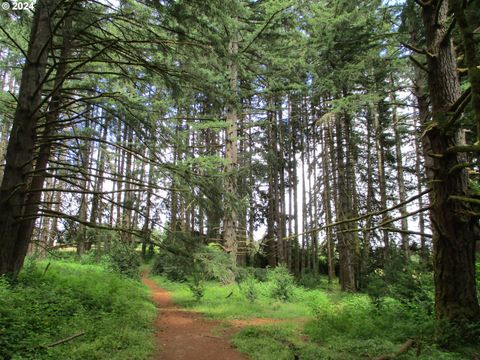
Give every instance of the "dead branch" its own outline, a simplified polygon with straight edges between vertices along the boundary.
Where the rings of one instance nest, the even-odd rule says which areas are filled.
[[[82,332],[75,334],[71,336],[57,341],[48,345],[45,346],[48,348],[53,347],[64,343],[72,340],[79,337],[84,335],[85,333],[86,332]]]

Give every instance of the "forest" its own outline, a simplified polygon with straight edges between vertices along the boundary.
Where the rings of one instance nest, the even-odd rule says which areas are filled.
[[[304,359],[480,359],[480,0],[13,0],[3,0],[0,16],[0,359]]]

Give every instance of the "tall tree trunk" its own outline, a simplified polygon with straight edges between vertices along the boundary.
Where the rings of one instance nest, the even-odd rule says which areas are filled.
[[[151,218],[152,208],[153,204],[151,199],[153,194],[154,178],[154,173],[153,162],[155,158],[154,156],[155,148],[150,149],[150,155],[151,163],[149,164],[148,177],[148,186],[146,202],[145,216],[144,225],[142,231],[142,244],[141,253],[142,259],[146,260],[147,250],[147,246],[150,241],[151,229],[151,222],[152,224]]]
[[[374,191],[373,170],[373,165],[372,161],[373,153],[372,139],[373,139],[372,123],[374,122],[373,118],[375,114],[374,104],[371,104],[368,110],[366,120],[366,131],[367,151],[366,155],[367,167],[366,171],[367,173],[367,183],[366,206],[365,213],[371,213],[373,209],[374,199],[375,195]],[[371,249],[371,230],[369,230],[372,226],[372,217],[370,216],[365,221],[363,234],[362,255],[360,259],[359,289],[363,289],[364,280],[368,274],[368,268]]]
[[[451,7],[454,12],[457,23],[461,34],[464,47],[465,63],[468,69],[468,77],[471,87],[471,103],[477,128],[476,140],[476,144],[480,145],[480,65],[477,54],[476,45],[476,41],[474,35],[474,25],[470,23],[467,15],[466,8],[469,4],[473,7],[473,2],[462,0],[450,0]]]
[[[115,157],[117,162],[116,175],[116,188],[117,193],[116,206],[116,227],[123,227],[122,218],[122,194],[124,174],[125,160],[126,155],[124,149],[122,149],[123,144],[121,143],[127,141],[124,134],[122,134],[122,121],[118,120],[118,124],[117,128],[116,141],[119,146],[117,146],[116,151]]]
[[[480,309],[477,298],[475,276],[475,231],[478,219],[470,215],[471,207],[465,202],[452,199],[452,196],[468,197],[468,175],[466,169],[458,166],[465,161],[459,154],[447,150],[454,145],[462,145],[459,128],[456,132],[447,127],[450,109],[460,95],[460,86],[456,72],[457,66],[452,43],[448,31],[448,1],[435,0],[423,6],[422,16],[426,34],[426,47],[432,55],[427,57],[428,75],[433,123],[426,131],[425,136],[430,142],[431,150],[429,154],[433,159],[433,180],[432,184],[434,201],[432,205],[430,215],[433,227],[435,300],[435,309],[437,318],[464,328],[468,332],[463,324],[480,319]]]
[[[89,187],[90,178],[89,173],[91,150],[91,142],[87,139],[80,146],[80,157],[81,165],[79,165],[83,179],[81,181],[80,188],[82,192],[80,200],[79,213],[78,217],[80,222],[77,237],[77,256],[82,256],[85,251],[87,242],[87,227],[84,223],[87,221],[88,209],[88,196],[87,192]],[[87,118],[85,122],[85,128],[89,128],[90,120]],[[93,111],[87,111],[87,116],[91,116],[93,119]]]
[[[103,125],[101,129],[101,140],[98,147],[97,161],[97,175],[95,179],[94,188],[93,186],[94,192],[92,199],[91,211],[90,218],[90,222],[94,227],[97,223],[101,223],[102,214],[101,210],[102,206],[100,193],[103,191],[104,175],[105,170],[106,154],[107,150],[104,144],[107,139],[107,135],[110,122],[107,114]],[[91,249],[91,241],[87,245],[87,250]],[[97,247],[101,244],[97,243]]]
[[[381,209],[387,209],[387,194],[386,185],[385,162],[385,151],[383,127],[380,119],[380,115],[378,111],[375,111],[374,115],[375,127],[376,145],[377,157],[378,177],[380,197],[380,203]],[[386,263],[389,257],[390,247],[388,231],[384,230],[382,232],[382,237],[384,245],[384,259]],[[382,216],[381,222],[384,222],[388,220],[388,216],[385,212]]]
[[[332,186],[332,198],[334,201],[334,206],[335,212],[337,219],[340,212],[339,199],[338,176],[338,167],[336,157],[335,144],[334,133],[334,129],[335,123],[330,123],[327,128],[327,142],[328,150],[330,158]],[[340,245],[339,229],[336,229],[336,237],[337,249],[339,249]],[[335,248],[335,244],[331,245]],[[335,269],[335,263],[334,266]]]
[[[291,101],[291,132],[290,136],[291,150],[291,169],[292,169],[290,186],[293,187],[293,212],[294,228],[293,230],[295,235],[291,240],[293,243],[293,262],[294,272],[296,276],[300,276],[300,259],[299,238],[297,234],[299,233],[299,226],[298,196],[298,174],[297,167],[298,165],[296,156],[298,148],[297,145],[297,134],[300,114],[299,107],[299,101],[298,96],[292,96]]]
[[[125,142],[124,147],[127,149],[125,159],[126,157],[125,168],[126,172],[125,177],[125,190],[123,206],[122,223],[122,228],[128,230],[132,230],[132,214],[134,203],[134,199],[131,192],[132,188],[131,182],[134,181],[134,166],[132,153],[133,151],[133,130],[131,127],[125,126],[124,138]],[[126,243],[130,243],[133,241],[132,237],[132,233],[129,231],[121,234],[122,241]]]
[[[223,226],[224,230],[224,234],[223,238],[225,243],[225,247],[229,250],[234,264],[236,264],[237,250],[238,245],[237,236],[237,213],[234,202],[237,197],[237,167],[238,163],[237,156],[237,121],[238,117],[237,113],[238,101],[238,71],[237,67],[238,45],[237,35],[235,33],[229,43],[228,50],[231,58],[228,65],[230,86],[230,95],[231,99],[229,102],[227,116],[227,127],[225,155],[227,164],[225,169],[227,174],[225,181],[225,210]]]
[[[63,36],[62,47],[54,82],[53,90],[46,115],[42,133],[40,137],[40,145],[30,186],[30,191],[27,196],[25,207],[24,214],[28,218],[19,233],[19,241],[24,242],[28,242],[32,236],[40,203],[45,180],[48,163],[52,150],[52,140],[49,138],[55,133],[62,103],[62,90],[65,79],[67,63],[71,52],[72,26],[72,14],[66,14],[62,30]]]
[[[392,109],[392,121],[394,126],[395,142],[396,167],[397,173],[397,181],[399,197],[399,202],[404,203],[406,199],[406,194],[404,174],[404,169],[402,160],[403,156],[402,151],[402,143],[398,115],[397,113],[396,96],[393,91],[391,95]],[[407,206],[405,205],[401,206],[399,210],[402,217],[401,222],[401,229],[402,247],[405,258],[408,260],[409,256],[409,238],[408,231]],[[394,84],[393,77],[391,77],[392,87]]]
[[[414,82],[413,93],[415,97],[418,109],[418,117],[415,122],[416,134],[415,140],[416,158],[415,170],[417,179],[417,191],[419,194],[422,190],[422,185],[426,180],[429,181],[433,180],[433,158],[427,154],[431,148],[429,139],[425,136],[419,136],[423,133],[422,128],[426,126],[431,117],[430,109],[430,102],[428,93],[427,74],[425,71],[417,66],[414,67]],[[420,256],[422,263],[426,266],[429,262],[429,253],[425,236],[421,235]],[[409,29],[411,41],[416,45],[418,34],[418,29],[413,26]],[[425,216],[423,212],[419,214],[419,226],[421,234],[425,233]],[[419,198],[418,203],[418,207],[423,209],[423,198]],[[422,158],[423,162],[424,174],[422,174],[421,163]],[[431,204],[433,199],[430,192],[429,197]]]
[[[336,159],[337,161],[338,195],[337,221],[348,219],[351,211],[351,202],[350,200],[352,195],[348,185],[348,170],[349,162],[348,160],[349,152],[342,139],[346,137],[345,132],[348,128],[346,125],[348,115],[344,114],[343,116],[338,115],[336,119],[336,133],[337,141],[336,148],[337,154]],[[339,259],[340,271],[339,278],[342,291],[356,291],[355,270],[354,263],[353,244],[351,232],[346,232],[348,225],[343,224],[338,227],[337,235],[338,239]]]
[[[275,135],[275,123],[274,102],[272,97],[270,97],[268,102],[267,127],[267,139],[266,150],[267,156],[268,178],[267,209],[267,232],[266,249],[268,264],[271,268],[277,265],[277,244],[276,239],[277,235],[275,231],[276,217],[277,212],[275,191],[276,185],[276,179],[278,175],[276,168],[277,166],[276,140]]]
[[[347,218],[354,218],[358,217],[358,197],[356,185],[356,170],[355,165],[358,161],[357,157],[357,153],[353,139],[353,118],[346,114],[345,115],[345,139],[347,147],[346,148],[346,170],[347,192],[348,196],[347,200],[348,204],[348,209]],[[355,284],[354,288],[350,289],[350,291],[357,291],[359,282],[358,279],[358,274],[360,267],[360,248],[358,231],[346,233],[348,237],[350,246],[351,261],[352,263],[351,268],[352,274],[350,275]],[[349,227],[358,228],[358,221],[354,221],[350,223]]]
[[[7,149],[4,174],[0,188],[0,275],[9,274],[15,277],[21,268],[28,248],[29,239],[17,237],[24,225],[22,221],[30,174],[33,166],[33,151],[35,144],[35,130],[40,116],[41,92],[44,85],[52,26],[51,21],[52,15],[51,11],[55,8],[53,0],[39,0],[36,5],[31,30],[26,62],[23,68],[17,106],[13,121],[12,129]]]
[[[328,145],[328,129],[329,123],[324,130],[322,153],[323,198],[325,222],[327,224],[331,224],[333,218],[331,204],[331,186],[329,176],[330,178],[330,157]],[[334,248],[332,228],[328,227],[326,231],[327,264],[328,268],[328,280],[330,284],[335,277],[334,256]]]

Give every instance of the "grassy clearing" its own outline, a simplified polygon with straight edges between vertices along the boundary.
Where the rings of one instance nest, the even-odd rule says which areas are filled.
[[[114,360],[147,359],[153,351],[153,330],[152,325],[156,311],[154,305],[149,301],[148,290],[141,283],[105,270],[103,266],[81,264],[55,260],[28,264],[19,276],[18,283],[11,287],[4,279],[0,283],[0,359],[33,359],[37,360],[50,359],[110,359]],[[86,332],[82,337],[51,348],[45,346],[80,332]]]
[[[247,300],[241,289],[237,284],[225,285],[221,285],[213,281],[209,281],[205,283],[205,294],[201,301],[196,301],[187,284],[183,283],[173,282],[161,276],[152,276],[152,279],[160,286],[172,292],[174,301],[181,306],[203,313],[207,317],[217,319],[238,319],[261,318],[277,318],[286,319],[302,317],[311,317],[312,313],[311,309],[308,305],[309,301],[314,301],[315,292],[307,293],[299,288],[294,289],[293,297],[297,302],[283,302],[278,300],[272,299],[269,295],[271,291],[271,284],[267,283],[258,283],[256,289],[258,292],[258,297],[254,302]]]
[[[462,353],[443,352],[434,346],[432,336],[435,324],[432,315],[422,309],[409,306],[392,298],[385,298],[380,307],[373,305],[371,300],[367,295],[357,294],[346,294],[332,288],[311,290],[296,286],[291,289],[292,295],[288,303],[272,299],[272,290],[274,286],[271,281],[254,283],[254,289],[257,293],[254,301],[250,301],[244,284],[243,289],[235,285],[223,286],[215,282],[206,282],[204,288],[204,297],[197,303],[187,284],[173,282],[158,276],[152,278],[161,286],[171,291],[175,302],[214,319],[283,318],[297,321],[245,328],[233,336],[232,342],[241,351],[247,354],[254,360],[308,359],[342,360],[371,359],[381,355],[395,353],[407,339],[411,338],[421,343],[421,351],[418,357],[416,347],[398,359],[443,359],[447,360],[460,359],[471,359],[478,349],[462,349]]]

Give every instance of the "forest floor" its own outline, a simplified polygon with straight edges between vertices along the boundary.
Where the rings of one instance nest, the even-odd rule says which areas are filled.
[[[229,340],[232,335],[242,327],[252,324],[252,321],[227,326],[221,321],[204,319],[202,315],[196,312],[182,308],[174,303],[169,292],[159,287],[151,280],[143,275],[143,281],[151,290],[152,298],[158,309],[158,316],[155,322],[156,339],[157,349],[153,359],[172,360],[190,359],[205,360],[213,360],[217,359],[228,360],[243,360],[248,358],[232,347]],[[267,319],[258,319],[265,323]],[[279,319],[272,319],[273,322]]]

